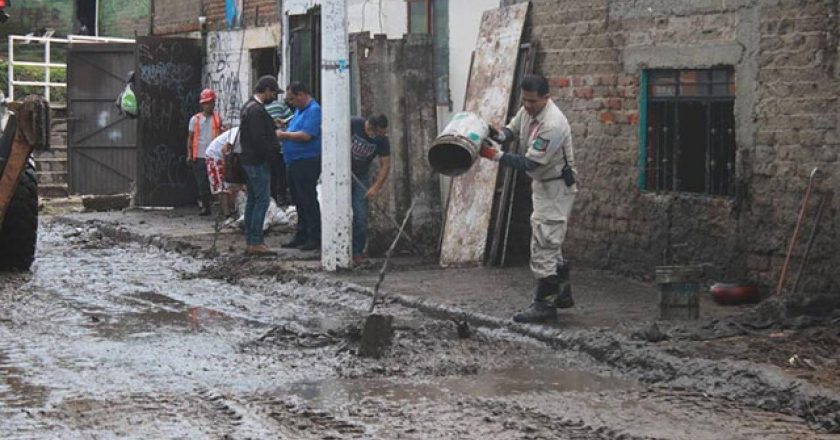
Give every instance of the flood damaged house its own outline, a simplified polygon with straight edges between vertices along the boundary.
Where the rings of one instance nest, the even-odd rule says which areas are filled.
[[[838,242],[838,199],[831,197],[840,182],[837,160],[840,152],[840,65],[838,0],[709,1],[605,0],[531,1],[523,40],[539,45],[533,69],[549,78],[553,97],[571,122],[581,183],[565,248],[572,261],[649,278],[657,265],[702,264],[711,280],[749,279],[774,288],[785,257],[812,170],[819,168],[791,263],[791,273],[799,270],[810,235],[815,234],[799,288],[816,291],[837,290],[840,286]],[[821,203],[825,205],[819,225],[815,225]],[[506,5],[522,2],[502,1]]]
[[[802,272],[799,289],[825,291],[840,288],[837,201],[832,197],[838,184],[840,65],[840,0],[530,0],[450,0],[348,0],[352,114],[387,113],[394,160],[389,186],[373,207],[371,247],[380,253],[392,239],[395,226],[414,199],[420,199],[409,229],[426,253],[434,252],[446,219],[450,181],[432,174],[425,159],[430,142],[454,113],[463,110],[471,67],[471,61],[484,11],[528,3],[519,55],[508,60],[520,73],[530,69],[549,78],[553,98],[571,122],[581,189],[575,204],[564,252],[573,262],[648,278],[659,265],[703,265],[710,280],[750,280],[772,288],[781,272],[812,171],[816,168],[811,198],[803,211],[798,243],[793,248],[790,273]],[[222,1],[143,0],[118,15],[110,0],[66,2],[14,2],[21,15],[64,32],[77,32],[94,6],[94,27],[110,35],[137,38],[127,62],[140,73],[139,98],[160,110],[137,119],[134,162],[124,166],[111,156],[99,155],[90,164],[124,171],[123,187],[135,181],[142,204],[179,204],[191,199],[191,179],[178,161],[186,134],[181,128],[197,107],[194,99],[202,86],[216,89],[223,118],[234,123],[256,77],[276,73],[283,83],[303,81],[320,97],[320,9],[318,0]],[[527,260],[529,196],[525,180],[512,195],[505,251],[476,264],[518,263]],[[107,79],[108,94],[121,87],[123,81]],[[475,232],[491,244],[494,232],[489,229]]]
[[[463,109],[463,91],[471,66],[462,62],[474,47],[479,14],[488,9],[529,3],[521,42],[523,49],[533,48],[531,71],[547,76],[554,99],[571,122],[581,182],[564,252],[574,262],[650,279],[660,265],[702,265],[709,280],[757,282],[772,291],[784,264],[812,171],[817,168],[812,194],[802,214],[799,237],[793,249],[785,288],[792,289],[794,273],[801,272],[799,290],[825,291],[840,288],[836,267],[840,262],[836,244],[838,239],[837,200],[832,197],[839,182],[836,163],[840,146],[840,62],[838,0],[706,1],[543,0],[487,2],[462,10],[462,2],[430,1],[386,1],[376,9],[366,2],[350,3],[350,14],[390,33],[421,28],[411,21],[425,15],[434,18],[428,29],[436,42],[435,62],[448,50],[449,77],[437,85],[437,116],[440,129],[452,113]],[[513,197],[505,261],[515,262],[527,259],[528,182],[521,182]],[[500,257],[491,255],[476,263],[498,264]],[[526,49],[510,63],[526,64]],[[494,231],[478,231],[490,246]],[[442,200],[445,208],[448,182],[444,182]],[[433,23],[445,16],[449,27]],[[395,13],[402,5],[408,8],[404,16]],[[456,34],[473,25],[470,35]],[[447,7],[449,14],[434,12]]]

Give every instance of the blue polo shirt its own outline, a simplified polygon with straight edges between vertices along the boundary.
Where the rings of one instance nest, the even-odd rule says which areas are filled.
[[[321,129],[322,115],[320,106],[313,98],[307,106],[302,109],[296,109],[293,117],[287,131],[292,132],[303,131],[312,137],[308,142],[301,142],[289,140],[284,140],[283,145],[284,161],[287,163],[299,160],[312,158],[321,156],[322,147],[321,136]]]

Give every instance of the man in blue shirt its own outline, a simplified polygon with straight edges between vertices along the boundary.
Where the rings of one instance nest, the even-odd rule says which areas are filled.
[[[362,261],[367,238],[368,218],[368,200],[377,196],[383,187],[388,177],[390,169],[390,144],[386,135],[388,123],[386,115],[381,114],[370,117],[366,120],[360,117],[355,117],[351,119],[352,144],[351,149],[351,167],[353,176],[352,191],[352,210],[353,214],[352,235],[352,252],[354,265],[359,265]],[[370,167],[375,158],[379,158],[378,169],[375,181],[370,185]]]
[[[321,127],[322,117],[320,105],[312,98],[306,86],[298,82],[293,82],[287,88],[287,98],[296,110],[287,131],[277,130],[277,138],[283,142],[284,158],[287,168],[287,179],[292,198],[297,210],[298,218],[295,236],[291,241],[282,246],[286,248],[298,248],[302,250],[319,250],[321,242],[321,216],[316,187],[321,171]]]

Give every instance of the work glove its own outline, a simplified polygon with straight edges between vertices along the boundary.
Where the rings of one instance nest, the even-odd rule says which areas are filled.
[[[499,144],[504,145],[508,143],[513,140],[512,132],[508,129],[504,128],[500,131],[491,126],[489,129],[489,138],[493,141]]]
[[[502,152],[492,147],[486,145],[482,145],[479,151],[480,156],[490,160],[497,161],[500,159],[503,154]]]

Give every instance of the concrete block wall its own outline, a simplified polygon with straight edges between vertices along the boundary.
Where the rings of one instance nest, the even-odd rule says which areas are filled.
[[[767,286],[775,284],[810,169],[817,165],[828,172],[820,184],[821,191],[836,187],[840,83],[837,79],[838,0],[730,2],[637,0],[633,1],[533,0],[529,20],[528,35],[541,43],[535,69],[549,78],[554,98],[571,122],[582,189],[576,201],[565,251],[571,258],[601,267],[649,278],[657,264],[707,263],[709,276],[716,279],[753,279]],[[735,68],[737,94],[735,103],[738,189],[736,198],[680,193],[656,193],[639,190],[639,79],[642,68],[706,68],[724,65]],[[827,210],[806,275],[811,290],[836,288],[839,281],[830,269],[837,264],[835,202]]]

